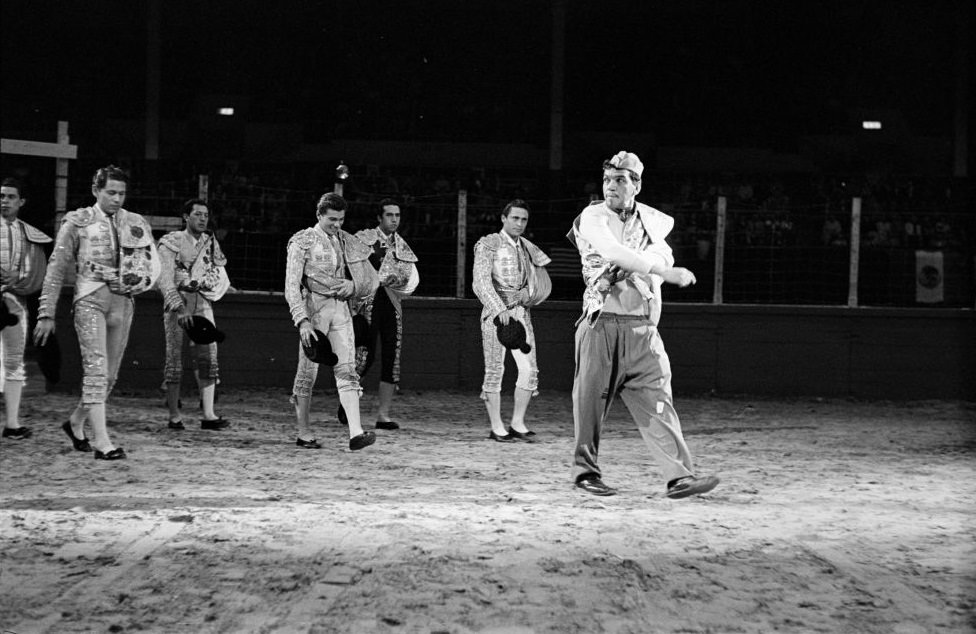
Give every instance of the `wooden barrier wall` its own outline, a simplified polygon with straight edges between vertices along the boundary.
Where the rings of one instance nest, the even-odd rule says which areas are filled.
[[[976,401],[976,312],[970,310],[714,305],[666,303],[660,328],[671,359],[675,394],[719,393],[778,396],[850,397],[870,399],[959,399]],[[410,298],[406,301],[401,386],[405,389],[451,388],[480,393],[482,362],[479,321],[480,305],[476,300]],[[220,350],[222,381],[227,386],[274,385],[289,393],[299,351],[297,336],[282,296],[242,294],[228,296],[216,306],[217,325],[228,335]],[[571,390],[574,370],[574,323],[580,312],[577,302],[549,302],[533,310],[542,390]],[[161,383],[164,348],[160,298],[150,294],[138,297],[135,320],[118,382],[119,390],[158,387]],[[55,389],[77,391],[80,383],[79,357],[69,309],[70,295],[63,295],[56,329],[63,353],[62,381]],[[331,370],[320,373],[319,388],[333,389]],[[515,366],[509,361],[506,372],[506,391],[514,384]],[[379,367],[373,368],[363,382],[369,388],[376,384]]]

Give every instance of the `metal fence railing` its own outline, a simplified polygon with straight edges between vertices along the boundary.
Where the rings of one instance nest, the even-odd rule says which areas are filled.
[[[976,295],[974,238],[976,213],[919,206],[886,211],[874,205],[862,210],[860,198],[850,198],[841,205],[746,205],[717,196],[710,201],[687,204],[651,203],[676,218],[675,229],[668,238],[679,264],[694,271],[699,283],[687,288],[666,287],[665,301],[719,303],[974,307]],[[180,225],[178,211],[184,200],[203,194],[210,200],[213,226],[228,257],[230,277],[237,289],[275,292],[283,289],[286,242],[295,231],[314,224],[314,205],[321,192],[282,188],[242,181],[205,186],[196,178],[156,185],[151,191],[132,187],[125,207],[150,216],[158,235]],[[418,196],[398,195],[403,213],[402,234],[418,255],[421,283],[417,295],[436,297],[473,297],[470,287],[474,245],[481,236],[500,230],[500,210],[509,200],[477,193],[445,191]],[[527,199],[531,212],[527,236],[551,256],[552,299],[579,301],[582,289],[578,255],[564,236],[576,216],[588,202],[584,197],[558,200]],[[357,191],[352,197],[345,228],[352,232],[375,225],[379,200],[386,194]]]

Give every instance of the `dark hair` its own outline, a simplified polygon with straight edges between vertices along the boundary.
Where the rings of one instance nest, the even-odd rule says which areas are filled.
[[[23,199],[26,198],[24,193],[24,189],[22,183],[17,179],[12,177],[8,177],[3,179],[1,187],[7,187],[16,188],[18,192],[18,196]]]
[[[186,201],[182,206],[180,215],[187,215],[191,214],[195,205],[201,205],[207,208],[209,213],[209,207],[208,203],[204,200],[199,198],[194,198]]]
[[[634,184],[639,184],[641,181],[641,176],[632,170],[625,168],[620,168],[615,166],[610,163],[610,160],[608,160],[603,162],[603,170],[614,170],[623,169],[629,173]]]
[[[508,203],[503,209],[501,213],[502,217],[507,217],[509,213],[512,208],[520,208],[525,209],[527,213],[531,214],[528,204],[522,199],[515,198]]]
[[[378,204],[381,214],[384,207],[389,206],[395,206],[400,207],[400,203],[392,198],[388,197],[381,200]]]
[[[326,192],[319,200],[317,204],[316,213],[319,214],[325,213],[328,208],[335,211],[346,211],[348,205],[345,199],[339,194],[332,192]]]
[[[97,170],[93,178],[92,184],[97,189],[103,189],[109,180],[114,180],[129,183],[129,177],[127,173],[120,168],[113,165],[110,165]]]

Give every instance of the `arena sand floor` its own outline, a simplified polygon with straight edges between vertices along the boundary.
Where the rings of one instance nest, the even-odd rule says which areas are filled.
[[[165,632],[540,633],[842,632],[895,633],[968,632],[976,629],[976,404],[945,402],[892,403],[677,396],[677,406],[700,471],[722,476],[721,486],[703,497],[671,501],[623,405],[614,405],[600,451],[606,482],[621,489],[617,497],[597,498],[575,489],[569,480],[573,438],[570,394],[545,392],[531,404],[528,425],[539,434],[539,444],[494,443],[477,392],[405,391],[394,405],[403,429],[379,434],[378,444],[358,453],[347,450],[345,430],[334,419],[336,395],[318,393],[313,403],[322,451],[298,449],[286,390],[239,389],[223,391],[218,410],[234,422],[229,432],[169,431],[159,394],[117,394],[109,405],[110,428],[130,459],[112,464],[72,450],[60,427],[75,400],[70,394],[27,394],[23,421],[36,432],[28,441],[2,441],[0,624],[4,632]],[[375,395],[364,396],[366,421],[375,410]]]

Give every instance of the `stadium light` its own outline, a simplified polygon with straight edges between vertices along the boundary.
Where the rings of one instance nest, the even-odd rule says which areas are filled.
[[[341,160],[335,170],[334,192],[340,195],[343,195],[344,183],[349,177],[350,173],[348,166]]]
[[[882,125],[881,121],[874,121],[866,120],[862,122],[862,129],[867,130],[882,130]]]
[[[236,110],[232,107],[222,107],[217,109],[220,116],[233,116]]]

